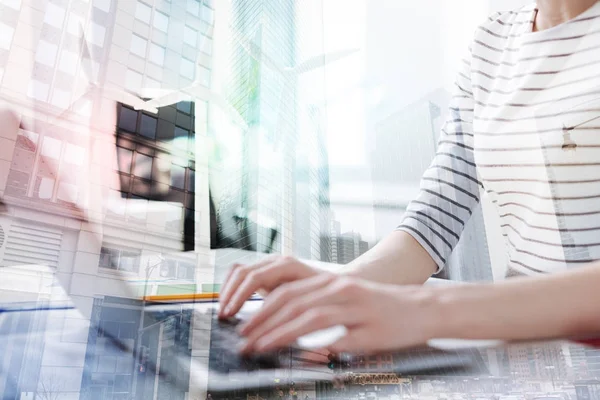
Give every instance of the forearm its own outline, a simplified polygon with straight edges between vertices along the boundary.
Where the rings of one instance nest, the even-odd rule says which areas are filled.
[[[515,279],[499,283],[436,288],[437,315],[451,315],[453,318],[442,318],[436,336],[475,339],[523,340],[537,338],[559,338],[600,333],[600,292],[597,287],[600,282],[600,263],[595,263],[574,271],[532,278]]]
[[[418,242],[408,233],[401,231],[394,231],[366,253],[361,256],[341,269],[342,273],[376,282],[402,285],[411,284],[423,284],[436,270],[436,265],[434,261]]]

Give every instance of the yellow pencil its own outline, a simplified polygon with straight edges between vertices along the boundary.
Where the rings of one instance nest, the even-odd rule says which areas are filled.
[[[153,295],[145,296],[143,299],[147,301],[156,302],[169,302],[184,301],[207,300],[211,300],[218,299],[220,293],[189,293],[187,294],[159,295]]]
[[[193,293],[183,294],[161,295],[151,295],[141,298],[146,301],[153,302],[179,302],[177,301],[186,302],[197,301],[206,300],[204,301],[214,300],[219,298],[219,292],[211,292],[209,293]],[[262,297],[254,295],[248,300],[258,300]]]

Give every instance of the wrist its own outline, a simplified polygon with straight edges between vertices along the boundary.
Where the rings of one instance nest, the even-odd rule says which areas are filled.
[[[473,326],[473,318],[477,318],[471,307],[471,303],[464,300],[470,296],[466,293],[472,288],[467,285],[459,285],[461,286],[443,287],[435,287],[429,288],[430,303],[429,310],[426,314],[428,319],[431,323],[429,330],[429,334],[430,338],[454,338],[458,339],[463,338],[469,338],[473,334],[472,330],[477,328]]]

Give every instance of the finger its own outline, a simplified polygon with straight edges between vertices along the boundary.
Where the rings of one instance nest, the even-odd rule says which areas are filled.
[[[255,336],[263,334],[272,329],[274,324],[280,323],[296,317],[308,310],[311,306],[324,303],[324,296],[330,292],[320,292],[323,288],[331,284],[334,279],[333,275],[325,274],[321,274],[314,277],[286,284],[275,290],[265,302],[260,310],[248,320],[249,321],[240,328],[240,333],[249,337],[250,342]]]
[[[365,313],[343,305],[336,305],[334,306],[320,307],[306,312],[299,317],[282,326],[277,328],[257,341],[254,347],[245,346],[243,351],[254,351],[264,352],[293,343],[297,339],[306,334],[338,325],[351,326],[353,327],[361,324],[361,321],[365,319]]]
[[[238,265],[234,268],[233,268],[228,279],[225,283],[222,289],[219,297],[220,299],[220,307],[219,316],[224,317],[224,311],[231,297],[245,277],[249,273],[253,270],[269,264],[274,260],[274,257],[268,257],[259,262],[251,265]]]
[[[227,273],[226,277],[223,281],[222,286],[220,291],[222,292],[225,288],[230,280],[232,276],[234,271],[238,268],[244,265],[245,264],[237,263],[233,263]]]
[[[259,289],[265,287],[271,287],[284,279],[286,263],[281,261],[277,261],[268,265],[255,269],[247,274],[236,290],[232,295],[224,311],[226,316],[234,315],[240,310],[246,300],[255,292]]]
[[[373,332],[370,332],[367,326],[362,326],[351,330],[345,335],[329,346],[328,349],[333,353],[338,353],[348,352],[365,354],[369,354],[378,350],[376,345],[372,344],[373,341],[377,341],[377,335],[373,335]]]

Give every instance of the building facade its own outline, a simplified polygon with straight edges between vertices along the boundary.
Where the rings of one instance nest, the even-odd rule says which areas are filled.
[[[138,110],[142,100],[133,94],[146,89],[169,90],[183,87],[197,81],[210,88],[212,37],[215,11],[210,1],[191,0],[186,2],[154,1],[9,1],[0,3],[2,38],[0,64],[0,104],[9,122],[1,133],[0,195],[7,208],[0,217],[3,240],[0,249],[2,272],[2,295],[29,301],[59,300],[65,296],[77,306],[78,314],[57,322],[65,334],[60,343],[75,356],[63,365],[33,345],[23,350],[33,357],[19,369],[17,380],[3,376],[0,388],[4,398],[43,390],[37,384],[57,375],[70,377],[57,389],[64,398],[81,398],[84,392],[93,390],[102,398],[130,398],[136,381],[134,370],[89,341],[98,339],[100,325],[117,329],[120,339],[135,341],[140,325],[141,304],[131,299],[147,294],[199,290],[204,283],[211,284],[213,271],[209,265],[207,224],[198,223],[208,214],[207,163],[196,163],[196,148],[202,146],[207,130],[207,103],[204,99],[167,104],[156,113]],[[183,252],[185,216],[192,217],[194,232],[189,240],[196,249],[193,253]],[[6,350],[1,356],[3,364],[19,355]],[[167,202],[155,201],[168,192]],[[119,322],[110,316],[119,309]],[[206,334],[206,329],[197,331],[199,336]],[[201,394],[205,388],[191,388]],[[86,335],[68,334],[84,331]]]

